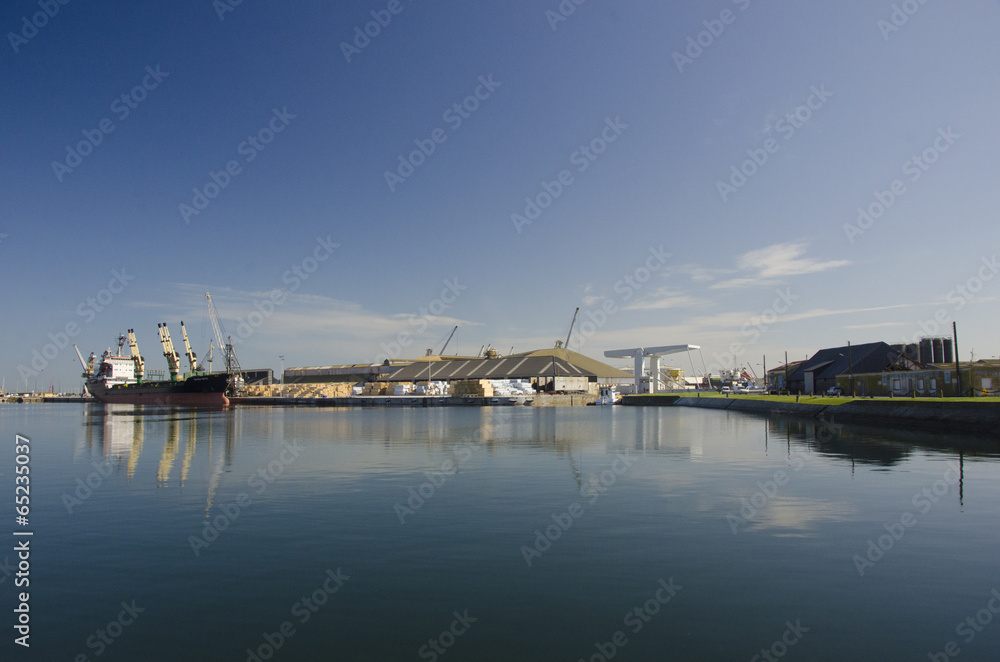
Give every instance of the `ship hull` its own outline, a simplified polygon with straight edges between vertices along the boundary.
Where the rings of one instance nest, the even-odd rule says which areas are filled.
[[[137,404],[144,405],[219,406],[229,405],[229,401],[225,394],[229,381],[229,375],[225,373],[216,373],[208,375],[196,375],[182,381],[147,382],[139,384],[121,384],[108,386],[101,381],[91,381],[86,383],[87,390],[97,400],[103,403]]]

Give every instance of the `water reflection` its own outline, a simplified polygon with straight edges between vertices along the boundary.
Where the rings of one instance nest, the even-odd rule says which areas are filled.
[[[213,454],[213,440],[219,436],[217,431],[220,421],[224,428],[224,445],[219,451],[219,466],[230,466],[241,430],[239,413],[229,409],[213,410],[119,404],[89,404],[83,410],[84,448],[88,455],[100,455],[119,468],[124,466],[129,482],[133,479],[137,465],[142,455],[144,440],[152,430],[154,438],[163,440],[156,472],[158,487],[169,486],[175,463],[181,450],[181,435],[186,433],[179,483],[182,487],[188,479],[197,448],[199,432],[208,446],[209,455]]]
[[[232,408],[228,411],[97,406],[70,412],[37,433],[40,438],[78,438],[75,456],[57,451],[40,457],[55,493],[47,514],[60,574],[39,589],[54,651],[44,659],[68,659],[132,595],[156,617],[114,644],[118,656],[148,660],[136,650],[152,640],[164,659],[246,659],[245,649],[288,618],[289,606],[329,568],[343,567],[353,579],[281,653],[289,659],[325,659],[338,652],[354,659],[401,659],[441,629],[437,617],[465,604],[481,619],[458,658],[487,660],[503,636],[517,650],[539,651],[533,659],[580,658],[596,632],[611,636],[628,607],[641,604],[658,577],[674,576],[685,587],[675,604],[630,644],[629,657],[653,660],[669,651],[680,658],[748,659],[789,618],[816,625],[801,649],[803,659],[850,659],[849,645],[875,651],[890,630],[912,660],[954,629],[955,616],[977,602],[995,572],[998,451],[976,439],[853,426],[806,418],[771,418],[701,410],[474,408],[385,410]],[[870,573],[860,576],[852,560],[909,513],[917,520]],[[529,567],[519,549],[553,527],[544,557]],[[62,493],[74,495],[93,473],[92,498],[68,511]],[[219,532],[197,555],[189,542],[210,524]],[[236,518],[223,509],[243,492],[253,500]],[[911,498],[926,489],[935,491],[934,506],[920,511]],[[275,464],[285,444],[296,444],[302,459]],[[261,491],[247,481],[263,468],[273,477]],[[117,476],[98,475],[95,462],[117,465]],[[981,633],[983,646],[1000,644],[996,630]],[[959,481],[936,490],[947,467]],[[720,621],[733,629],[725,638],[715,632]],[[564,520],[573,502],[583,515]],[[108,599],[94,614],[91,596]],[[416,510],[401,521],[399,503]],[[466,445],[473,449],[466,463],[459,454]],[[441,469],[457,456],[456,472]]]

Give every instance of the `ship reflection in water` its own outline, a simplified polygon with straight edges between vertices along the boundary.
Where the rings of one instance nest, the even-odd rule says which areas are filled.
[[[126,404],[89,404],[84,411],[85,449],[89,455],[102,455],[106,462],[124,470],[129,481],[133,479],[136,467],[143,451],[144,430],[147,425],[155,428],[162,445],[156,475],[158,486],[165,487],[169,484],[173,468],[183,445],[183,454],[178,486],[183,487],[188,477],[199,440],[199,423],[202,442],[208,446],[208,453],[218,456],[217,472],[230,463],[237,436],[237,420],[233,412],[220,411],[211,416],[209,410],[161,406],[141,406]],[[213,452],[213,442],[220,447]],[[222,433],[218,430],[220,420],[223,428]],[[182,429],[185,442],[181,443]]]
[[[57,495],[39,494],[33,509],[45,523],[51,575],[32,595],[42,657],[74,659],[129,599],[149,611],[113,641],[117,659],[247,660],[273,658],[377,660],[411,658],[461,614],[467,629],[449,645],[450,659],[589,659],[621,630],[620,659],[750,659],[782,636],[789,622],[803,627],[793,652],[799,660],[920,659],[951,641],[959,618],[978,611],[996,585],[997,510],[1000,493],[1000,453],[994,439],[839,425],[832,420],[776,418],[684,408],[233,408],[213,410],[90,404],[83,412],[71,405],[16,424],[41,439],[79,439],[74,452],[35,457],[33,466]],[[60,501],[96,463],[109,465],[108,478],[68,512]],[[978,631],[968,659],[983,659],[1000,647],[1000,626]],[[663,586],[673,587],[669,602],[649,602]],[[622,621],[638,607],[650,607],[641,621]],[[280,652],[266,640],[284,631]],[[10,415],[0,409],[0,425],[12,426]]]

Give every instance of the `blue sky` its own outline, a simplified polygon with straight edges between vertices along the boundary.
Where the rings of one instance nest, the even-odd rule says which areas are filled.
[[[242,1],[55,3],[15,0],[1,10],[5,129],[0,169],[0,263],[4,268],[1,372],[7,387],[79,387],[79,365],[64,338],[98,354],[131,327],[150,366],[163,368],[155,324],[167,321],[177,341],[182,318],[201,357],[210,343],[204,292],[211,291],[244,367],[327,365],[421,355],[461,325],[447,351],[473,355],[486,343],[505,353],[547,347],[565,336],[575,307],[582,307],[574,348],[599,359],[605,350],[641,345],[700,344],[707,364],[774,364],[838,344],[912,339],[958,323],[961,358],[996,356],[996,274],[1000,84],[1000,4],[992,0],[810,3],[717,0],[713,2],[435,2],[410,0],[343,3]]]

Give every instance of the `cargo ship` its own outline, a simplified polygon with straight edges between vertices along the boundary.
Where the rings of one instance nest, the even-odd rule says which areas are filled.
[[[229,404],[227,394],[234,377],[227,372],[209,373],[199,371],[182,322],[181,326],[188,357],[191,364],[191,373],[180,377],[180,358],[174,348],[165,324],[158,325],[161,338],[170,373],[169,380],[153,381],[144,380],[144,359],[139,353],[134,331],[128,329],[131,355],[122,355],[126,337],[120,334],[117,353],[113,355],[110,348],[104,352],[95,370],[95,355],[91,354],[89,363],[85,363],[77,348],[77,354],[84,369],[85,387],[94,398],[103,403],[197,406],[225,406]]]

